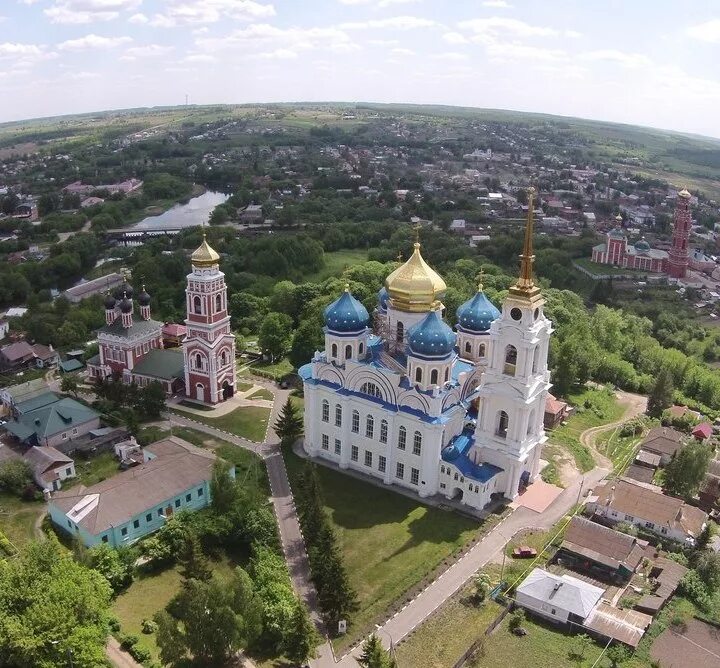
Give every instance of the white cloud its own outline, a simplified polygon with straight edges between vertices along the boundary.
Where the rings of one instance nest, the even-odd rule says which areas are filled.
[[[4,43],[0,43],[0,58],[7,57],[40,57],[44,52],[44,47],[41,45],[6,42]]]
[[[102,50],[114,48],[133,41],[130,37],[126,36],[116,37],[104,37],[93,34],[89,34],[84,37],[63,42],[57,46],[62,51]]]
[[[190,54],[183,59],[183,62],[192,63],[210,63],[217,62],[217,58],[209,54]]]
[[[137,13],[129,17],[128,22],[134,24],[145,24],[149,22],[149,18],[145,14],[141,13]]]
[[[508,34],[514,37],[559,36],[559,31],[553,28],[533,25],[517,19],[501,17],[490,17],[488,18],[480,18],[463,21],[458,24],[459,27],[473,33],[477,37],[489,36],[494,38],[501,36],[507,38]]]
[[[95,79],[100,78],[100,74],[93,72],[82,71],[80,72],[71,72],[62,77],[65,79],[81,81]]]
[[[555,62],[567,58],[567,53],[561,49],[547,48],[537,47],[514,43],[491,44],[487,46],[487,52],[491,59],[496,62],[518,61],[527,60],[535,62]]]
[[[609,49],[588,52],[581,54],[580,58],[589,61],[605,61],[615,63],[624,67],[632,68],[649,66],[653,63],[648,56],[639,53],[625,52],[619,50]]]
[[[460,61],[467,60],[468,56],[465,54],[457,52],[444,52],[446,53],[433,54],[432,58],[436,60],[447,61]]]
[[[251,0],[201,0],[167,0],[167,5],[163,12],[154,15],[150,24],[156,27],[171,27],[200,24],[215,23],[223,19],[250,21],[275,16],[276,12],[273,4],[265,4]]]
[[[581,32],[573,30],[565,30],[563,34],[567,37],[569,38],[576,39],[582,37],[583,35]]]
[[[412,56],[416,54],[413,50],[406,48],[399,47],[391,49],[391,54],[401,56]]]
[[[698,40],[711,43],[720,43],[720,19],[712,19],[703,23],[692,26],[686,29],[686,34],[691,37]]]
[[[465,36],[460,33],[456,32],[448,32],[443,35],[443,39],[447,42],[451,44],[467,44],[469,41]]]
[[[504,0],[486,0],[482,3],[485,7],[505,9],[510,9],[514,7],[511,5]]]
[[[397,16],[392,18],[370,20],[359,22],[350,22],[339,24],[339,28],[345,30],[387,29],[405,30],[435,26],[437,22],[425,18],[410,16]]]
[[[172,46],[165,46],[157,44],[151,44],[147,45],[129,48],[125,52],[125,56],[135,58],[148,58],[161,56],[170,53],[175,48]]]
[[[299,55],[295,52],[288,49],[276,49],[272,51],[255,54],[253,57],[262,60],[281,60],[296,59]]]
[[[378,8],[384,8],[392,5],[401,4],[412,4],[420,2],[422,0],[339,0],[340,4],[356,6],[365,5],[373,5]]]
[[[121,11],[129,11],[137,8],[143,0],[54,0],[52,6],[44,10],[44,14],[54,23],[71,24],[86,24],[117,19]]]

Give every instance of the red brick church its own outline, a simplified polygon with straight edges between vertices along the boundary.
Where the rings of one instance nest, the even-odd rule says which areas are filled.
[[[192,272],[187,276],[185,325],[188,330],[180,349],[163,347],[163,323],[152,319],[150,309],[151,298],[143,286],[136,299],[134,288],[126,281],[104,302],[106,324],[97,332],[99,354],[87,361],[89,378],[117,377],[128,383],[134,382],[141,386],[156,381],[162,384],[168,395],[182,394],[194,400],[209,404],[216,404],[232,396],[236,388],[235,345],[228,314],[227,287],[219,267],[219,254],[204,240],[191,257]]]

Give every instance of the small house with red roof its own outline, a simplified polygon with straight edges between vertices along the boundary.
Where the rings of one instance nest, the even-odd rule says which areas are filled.
[[[712,427],[709,423],[705,422],[698,425],[694,428],[692,432],[692,436],[697,440],[702,442],[707,440],[711,437],[713,432]]]

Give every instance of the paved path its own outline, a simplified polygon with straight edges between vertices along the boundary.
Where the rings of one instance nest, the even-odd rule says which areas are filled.
[[[106,645],[106,656],[115,668],[142,668],[142,665],[138,663],[127,653],[122,650],[117,640],[112,636],[110,636]]]

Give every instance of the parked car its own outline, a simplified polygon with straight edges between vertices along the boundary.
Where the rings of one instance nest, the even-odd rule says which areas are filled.
[[[514,549],[512,555],[516,558],[531,558],[537,556],[537,550],[528,546],[519,546]]]

